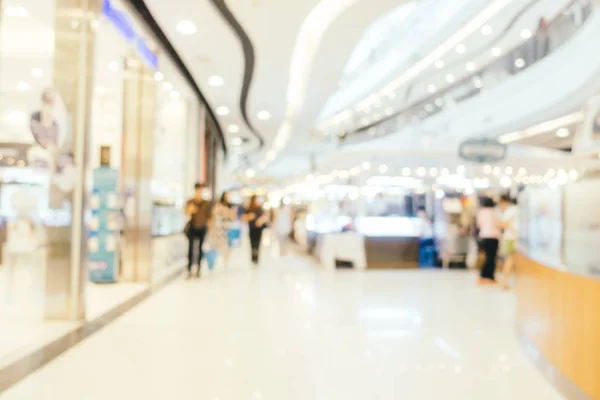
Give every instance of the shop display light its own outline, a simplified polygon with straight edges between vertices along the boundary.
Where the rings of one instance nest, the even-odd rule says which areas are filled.
[[[37,79],[42,78],[44,74],[42,70],[39,68],[34,68],[33,70],[32,68],[31,75],[32,77]]]

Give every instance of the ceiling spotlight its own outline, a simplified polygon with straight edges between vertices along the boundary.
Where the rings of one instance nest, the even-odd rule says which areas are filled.
[[[182,20],[177,24],[176,28],[179,33],[183,35],[191,35],[197,32],[197,28],[195,24],[188,20]]]
[[[438,175],[438,169],[434,167],[433,167],[429,169],[429,175],[432,177],[434,177]]]
[[[484,84],[483,85],[483,81],[480,77],[476,77],[473,79],[473,83],[475,87],[479,89],[483,88]]]
[[[526,29],[520,32],[522,33],[520,34],[521,38],[526,39],[530,39],[532,36],[532,32],[530,30]]]
[[[476,64],[473,62],[468,62],[466,65],[466,70],[470,72],[471,72],[475,71],[476,67]]]
[[[389,169],[388,166],[384,165],[380,165],[378,169],[380,173],[386,173],[388,170]]]
[[[502,53],[501,49],[499,47],[495,47],[491,49],[491,52],[492,56],[497,57],[499,57]]]
[[[444,61],[442,60],[436,60],[434,63],[435,68],[442,69],[445,65]]]
[[[246,172],[246,177],[251,178],[252,178],[256,175],[256,171],[252,169],[248,169]]]
[[[513,173],[513,168],[509,166],[508,165],[505,169],[505,174],[508,175],[512,175]]]
[[[435,105],[438,107],[442,107],[444,104],[444,99],[440,97],[435,100]]]
[[[516,59],[514,64],[516,68],[520,69],[524,67],[526,64],[525,60],[523,58],[519,58],[517,59]]]
[[[38,68],[33,68],[31,72],[31,77],[40,79],[39,78],[43,77],[44,74],[42,70]]]
[[[4,15],[8,17],[27,17],[29,14],[27,9],[21,6],[7,6],[4,10]]]
[[[450,74],[447,74],[446,77],[446,81],[449,83],[453,83],[455,82],[455,78],[454,75]]]
[[[455,49],[458,54],[464,54],[466,51],[466,46],[464,44],[460,44],[456,46],[456,49]]]
[[[241,146],[243,143],[243,139],[239,137],[234,137],[230,139],[231,144],[234,146]]]
[[[109,63],[108,67],[109,71],[113,72],[117,72],[119,69],[119,63],[117,61],[113,61]]]
[[[492,32],[492,27],[490,25],[486,25],[482,27],[481,31],[482,35],[487,36],[491,34]]]
[[[264,121],[269,120],[271,116],[269,112],[264,110],[263,110],[259,112],[258,113],[257,115],[259,120]]]
[[[406,177],[411,175],[411,169],[407,167],[406,167],[404,168],[403,168],[402,172],[403,176],[407,176]]]
[[[370,169],[371,168],[371,164],[368,162],[363,162],[362,165],[361,164],[363,170],[365,170],[365,171]]]
[[[568,128],[560,128],[555,133],[557,137],[562,138],[566,138],[570,136],[570,132]]]
[[[419,167],[416,172],[419,177],[423,177],[425,176],[427,172],[426,168],[422,167]]]
[[[162,86],[163,90],[167,91],[171,91],[173,88],[173,86],[168,82],[164,82]]]
[[[572,180],[577,180],[577,179],[579,176],[578,171],[574,169],[573,169],[569,171],[569,178]]]
[[[239,126],[235,124],[231,124],[229,125],[228,126],[228,132],[234,134],[239,133]]]
[[[21,81],[17,83],[17,89],[21,91],[27,91],[30,89],[30,85],[27,82]]]
[[[178,99],[180,96],[179,92],[175,90],[173,90],[170,94],[171,98],[174,99]]]
[[[220,76],[215,75],[210,77],[209,76],[208,82],[209,86],[214,87],[220,87],[224,85],[224,79]]]
[[[433,93],[437,92],[437,86],[433,84],[429,84],[431,85],[428,85],[427,90],[429,93]]]
[[[164,79],[164,74],[158,71],[154,73],[154,79],[157,81],[163,81]]]
[[[216,111],[219,116],[225,116],[229,115],[230,111],[230,109],[226,106],[219,106]]]

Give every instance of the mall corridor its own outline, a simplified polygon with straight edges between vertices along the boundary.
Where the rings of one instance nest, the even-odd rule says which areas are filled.
[[[473,274],[463,271],[415,270],[410,271],[326,272],[306,257],[291,256],[265,261],[258,270],[239,262],[227,272],[221,271],[198,281],[177,281],[100,331],[2,394],[0,400],[106,400],[144,399],[211,400],[275,399],[300,400],[353,399],[467,400],[561,399],[526,358],[515,336],[514,295],[499,290],[478,288]]]

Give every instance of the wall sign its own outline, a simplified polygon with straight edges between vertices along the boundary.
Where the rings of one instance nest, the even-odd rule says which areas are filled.
[[[507,146],[494,139],[484,138],[473,138],[463,141],[459,148],[459,157],[465,160],[480,163],[489,163],[503,161],[506,155]]]
[[[147,45],[142,36],[137,33],[129,16],[123,11],[114,8],[110,0],[103,0],[102,13],[105,18],[110,21],[127,42],[132,44],[135,48],[137,54],[148,66],[155,70],[158,68],[158,57]]]

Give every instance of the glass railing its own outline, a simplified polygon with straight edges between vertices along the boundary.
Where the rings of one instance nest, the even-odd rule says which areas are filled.
[[[563,12],[546,26],[541,28],[529,39],[523,42],[508,53],[494,60],[483,68],[468,75],[454,84],[429,96],[425,97],[402,109],[390,115],[365,123],[363,118],[355,116],[351,122],[345,121],[346,129],[337,129],[340,143],[350,143],[372,139],[394,133],[404,127],[421,122],[441,112],[454,105],[476,96],[484,91],[498,86],[513,76],[526,70],[558,49],[570,39],[585,23],[594,10],[596,4],[591,0],[574,0]],[[413,82],[413,88],[422,82]],[[408,92],[412,91],[409,86]]]

